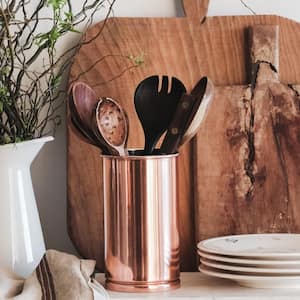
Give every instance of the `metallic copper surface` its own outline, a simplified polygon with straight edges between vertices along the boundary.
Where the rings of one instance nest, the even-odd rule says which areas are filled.
[[[177,215],[177,154],[173,155],[141,156],[103,156],[104,187],[105,243],[106,285],[108,289],[118,291],[137,292],[165,290],[178,287],[180,283],[179,277],[180,273],[179,233]]]

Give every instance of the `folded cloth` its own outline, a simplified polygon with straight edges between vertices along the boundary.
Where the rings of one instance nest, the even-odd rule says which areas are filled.
[[[80,259],[73,255],[68,254],[53,250],[48,250],[44,256],[36,269],[29,278],[23,280],[15,275],[8,271],[0,271],[0,299],[31,300],[100,300],[109,298],[107,293],[103,287],[92,279],[95,267],[95,261],[91,260],[86,260]]]

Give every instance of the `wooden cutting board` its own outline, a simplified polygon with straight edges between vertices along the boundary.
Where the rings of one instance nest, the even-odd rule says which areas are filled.
[[[196,226],[197,235],[199,239],[235,233],[300,232],[300,198],[300,107],[299,86],[280,83],[279,72],[279,27],[272,25],[254,26],[249,35],[249,43],[251,47],[252,76],[250,85],[220,87],[216,88],[216,96],[211,112],[199,132],[195,144],[195,150],[197,154],[196,173],[196,191],[197,215],[200,221]]]
[[[109,96],[118,100],[127,109],[131,127],[129,138],[129,147],[142,147],[144,142],[142,129],[134,109],[133,98],[135,88],[142,79],[153,74],[166,74],[181,79],[189,91],[201,76],[208,75],[218,87],[211,110],[196,139],[181,150],[179,165],[181,264],[183,271],[197,270],[196,242],[205,237],[228,233],[272,231],[300,231],[300,225],[297,216],[300,212],[296,197],[299,186],[299,155],[292,144],[299,145],[299,105],[297,111],[297,94],[292,90],[280,85],[279,91],[273,91],[275,96],[256,96],[260,93],[258,87],[249,91],[246,85],[251,82],[251,69],[249,65],[249,46],[246,31],[247,27],[261,24],[280,25],[280,78],[283,83],[300,82],[300,61],[296,55],[300,42],[300,24],[275,16],[242,16],[205,18],[208,0],[184,0],[183,4],[186,14],[184,18],[113,18],[95,25],[86,31],[85,40],[93,40],[82,47],[75,57],[70,74],[70,81],[80,80],[92,85],[99,96]],[[102,163],[97,149],[80,141],[72,132],[68,124],[68,231],[75,246],[83,257],[96,258],[98,269],[103,270],[103,218]],[[255,124],[242,123],[248,118],[243,115],[248,112],[244,102],[255,106]],[[250,156],[248,151],[254,147],[256,156],[250,159],[249,175],[245,176],[245,165]],[[295,106],[286,105],[284,101],[274,100],[277,92]],[[247,131],[253,132],[254,140],[248,146]],[[247,198],[243,184],[252,191]],[[292,120],[287,116],[292,108],[294,114]],[[256,97],[268,98],[263,101],[255,101]],[[279,112],[284,106],[284,113]],[[263,91],[269,88],[262,87]]]

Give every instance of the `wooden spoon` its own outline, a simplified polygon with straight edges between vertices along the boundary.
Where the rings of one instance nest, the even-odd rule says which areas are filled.
[[[91,121],[92,113],[98,102],[97,96],[93,90],[86,84],[82,82],[77,82],[72,85],[70,89],[69,100],[69,105],[71,116],[71,121],[75,124],[76,128],[80,130],[82,134],[86,136],[95,144],[99,144],[97,137],[95,136],[91,127]]]
[[[179,147],[184,143],[183,140],[189,130],[188,134],[192,134],[192,130],[196,133],[198,128],[197,123],[200,125],[207,107],[205,103],[205,96],[207,92],[208,85],[208,81],[207,77],[202,77],[198,82],[192,90],[190,94],[184,94],[179,101],[179,103],[165,137],[163,141],[160,149],[160,153],[165,154],[169,154],[176,153]],[[192,136],[188,137],[191,138]]]
[[[204,119],[206,115],[211,102],[212,102],[214,91],[214,86],[212,82],[206,77],[203,77],[199,82],[203,81],[205,85],[205,89],[203,91],[199,90],[199,93],[197,97],[188,121],[187,121],[183,136],[180,142],[180,146],[187,142],[195,136]]]
[[[98,142],[92,131],[87,128],[86,127],[84,124],[82,124],[74,104],[73,92],[72,87],[69,96],[69,100],[68,104],[69,104],[70,116],[71,124],[73,125],[74,133],[76,130],[79,134],[76,135],[78,136],[80,135],[86,140],[84,141],[88,140],[90,144],[97,145]]]
[[[99,100],[96,108],[95,115],[97,128],[100,135],[100,137],[110,150],[111,153],[122,156],[128,155],[128,150],[127,152],[126,146],[128,138],[129,128],[129,124],[127,115],[124,109],[114,100],[110,98],[104,97]]]
[[[169,127],[159,150],[159,153],[164,154],[169,154],[176,153],[177,151],[184,132],[185,125],[188,119],[192,109],[195,99],[196,98],[189,94],[184,94],[180,99],[177,107]]]
[[[90,138],[90,136],[84,131],[83,131],[81,127],[77,125],[76,121],[71,117],[68,117],[68,121],[70,124],[71,131],[80,139],[85,142],[95,146],[98,146],[94,140]]]
[[[98,102],[98,98],[95,92],[90,86],[85,83],[81,82],[77,82],[73,84],[72,89],[72,94],[73,98],[74,108],[70,107],[72,111],[77,113],[78,118],[83,126],[92,133],[92,115],[95,108]]]
[[[96,146],[101,149],[104,154],[109,154],[107,146],[94,132],[92,126],[93,115],[97,104],[98,100],[97,96],[93,89],[85,83],[81,82],[76,82],[70,87],[69,105],[71,116],[72,123],[75,128],[84,138],[88,139],[90,143]]]
[[[167,76],[163,76],[160,91],[159,90],[159,77],[156,75],[147,78],[140,82],[135,91],[134,101],[137,114],[141,122],[144,131],[145,139],[144,154],[151,155],[159,139],[169,126],[177,106],[179,100],[186,90],[182,82],[176,78],[172,77],[171,86],[169,89],[169,81]]]
[[[70,127],[71,131],[80,139],[85,142],[94,146],[101,149],[102,154],[106,155],[110,155],[109,149],[103,144],[102,143],[100,147],[98,140],[97,142],[91,139],[88,133],[84,132],[82,128],[77,125],[76,121],[70,117],[69,119]]]
[[[194,110],[196,106],[197,98],[200,104],[206,88],[206,78],[202,78],[196,85],[192,90],[190,94],[184,94],[180,99],[177,107],[169,127],[167,132],[165,136],[160,149],[160,153],[165,154],[169,154],[176,153],[178,150],[180,142],[184,134],[188,122],[195,114]]]

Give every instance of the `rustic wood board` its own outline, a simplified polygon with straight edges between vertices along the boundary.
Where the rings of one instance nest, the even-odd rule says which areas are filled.
[[[198,209],[197,215],[201,221],[196,228],[199,239],[234,233],[299,232],[300,228],[300,201],[299,197],[300,189],[300,107],[299,86],[295,85],[282,84],[279,79],[278,48],[279,26],[263,25],[252,28],[250,37],[252,66],[253,68],[251,85],[242,86],[218,87],[213,108],[214,114],[209,114],[198,134],[194,151],[199,154],[197,161],[196,183],[197,197],[196,201]],[[209,168],[207,162],[213,161]]]
[[[234,99],[238,99],[237,94],[243,97],[245,84],[250,82],[247,63],[248,51],[245,29],[256,24],[280,24],[280,69],[281,81],[287,83],[300,82],[300,61],[297,56],[298,45],[300,45],[300,25],[295,22],[275,16],[244,16],[203,18],[208,1],[185,0],[184,4],[187,17],[183,18],[112,18],[107,21],[104,28],[102,23],[96,24],[87,31],[85,39],[90,39],[103,27],[102,33],[97,39],[82,47],[76,56],[71,70],[70,81],[81,80],[93,86],[99,96],[109,96],[118,100],[127,110],[131,124],[129,147],[140,147],[144,144],[143,133],[134,109],[133,96],[135,88],[142,79],[152,74],[166,74],[180,78],[189,90],[201,76],[208,75],[217,86],[241,85],[234,88]],[[222,159],[227,161],[226,168],[234,167],[236,157],[228,149],[228,140],[220,133],[221,139],[217,141],[214,137],[216,131],[224,125],[234,128],[235,120],[230,123],[225,113],[238,108],[230,97],[230,87],[218,87],[212,109],[196,140],[182,149],[179,166],[181,262],[183,271],[197,270],[196,243],[199,239],[224,233],[237,233],[251,230],[261,231],[260,215],[268,213],[277,207],[275,198],[263,212],[252,212],[260,207],[242,199],[238,204],[235,198],[228,194],[227,181],[218,180],[221,174]],[[82,256],[96,259],[98,268],[103,270],[103,216],[102,165],[98,150],[80,141],[68,125],[68,228],[71,239]],[[144,63],[137,67],[126,56],[138,56],[144,54]],[[289,230],[300,230],[300,224],[292,221]],[[257,191],[257,201],[266,197],[262,192]],[[249,228],[247,215],[251,217],[256,216]],[[297,131],[287,132],[297,141]],[[287,139],[281,136],[286,149],[290,146]],[[288,157],[292,161],[299,162],[292,152]],[[296,177],[292,177],[290,184],[297,186]],[[291,172],[300,174],[296,164]],[[224,190],[216,188],[216,184],[223,184]],[[293,218],[295,220],[300,210],[295,210]],[[240,215],[241,210],[245,210],[244,214]],[[246,209],[253,213],[248,215]],[[226,90],[226,98],[222,95]],[[223,146],[227,147],[223,154]]]

